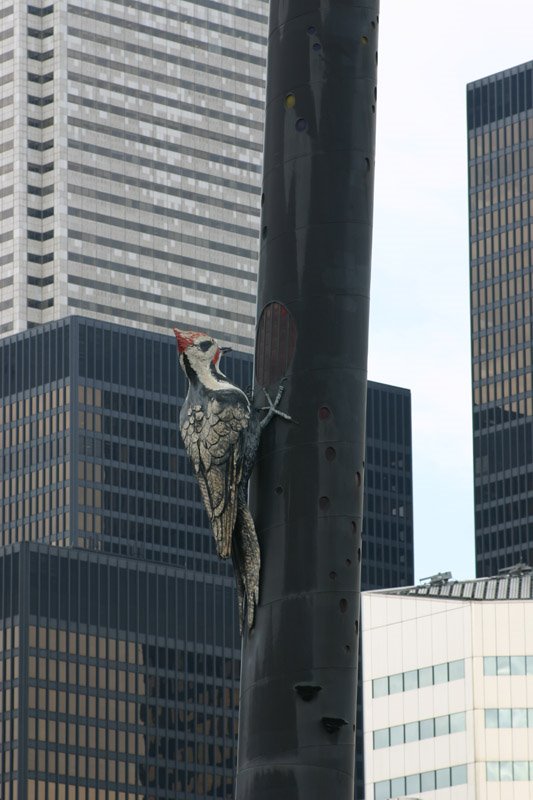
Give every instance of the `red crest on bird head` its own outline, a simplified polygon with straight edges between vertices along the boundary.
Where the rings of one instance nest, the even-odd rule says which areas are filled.
[[[182,353],[199,338],[207,336],[207,334],[199,332],[187,331],[181,331],[175,327],[173,330],[176,336],[177,342],[178,353],[181,354]]]

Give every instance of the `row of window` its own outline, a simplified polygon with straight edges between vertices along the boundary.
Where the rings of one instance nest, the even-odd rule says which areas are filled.
[[[533,708],[502,708],[498,709],[485,709],[485,726],[488,728],[533,728]]]
[[[533,761],[494,761],[486,763],[486,781],[533,781]]]
[[[529,223],[529,227],[526,223],[519,227],[497,234],[489,235],[476,241],[471,241],[470,248],[470,253],[471,261],[478,259],[483,259],[498,254],[502,257],[505,251],[521,247],[533,241],[533,223]]]
[[[395,674],[381,678],[374,679],[372,683],[373,697],[375,698],[397,693],[439,684],[464,678],[464,660],[461,659],[436,665]]]
[[[465,731],[466,727],[466,716],[464,712],[441,716],[376,730],[373,734],[373,749],[378,749],[440,736]]]
[[[513,274],[517,277],[525,278],[526,271],[529,270],[531,260],[529,248],[519,249],[506,255],[489,258],[476,264],[471,264],[471,286],[478,286],[484,282],[501,279],[505,280],[509,274]]]
[[[500,125],[475,136],[469,136],[469,142],[468,155],[469,159],[479,158],[492,155],[495,151],[519,145],[528,139],[533,139],[533,118],[513,121],[515,122]]]
[[[419,792],[431,791],[467,783],[467,765],[459,765],[412,775],[381,781],[374,784],[374,800],[387,800]]]
[[[490,676],[501,675],[533,675],[533,656],[486,656],[483,661],[484,675]]]

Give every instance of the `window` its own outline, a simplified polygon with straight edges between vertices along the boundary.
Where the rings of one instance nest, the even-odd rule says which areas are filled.
[[[442,716],[413,722],[384,729],[374,731],[374,749],[378,749],[440,736],[466,731],[466,715],[463,711],[455,714]]]
[[[373,736],[373,745],[374,749],[378,749],[388,747],[390,743],[389,728],[374,731]]]
[[[500,709],[485,709],[485,726],[488,728],[522,728],[533,727],[533,709],[521,708],[504,708]]]
[[[373,698],[381,697],[391,694],[429,686],[440,683],[464,678],[464,659],[454,661],[396,674],[381,678],[373,679]]]
[[[484,676],[527,675],[533,675],[533,656],[488,656],[484,658]]]

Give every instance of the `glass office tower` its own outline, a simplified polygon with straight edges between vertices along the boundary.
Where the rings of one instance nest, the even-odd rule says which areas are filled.
[[[231,563],[218,560],[197,486],[179,438],[177,418],[187,385],[178,363],[174,337],[71,316],[0,341],[0,683],[0,761],[3,798],[88,798],[127,800],[140,797],[200,800],[222,797],[231,800],[237,729],[240,646]],[[362,587],[367,588],[410,585],[413,579],[410,393],[406,390],[369,382]],[[251,356],[228,354],[222,363],[228,377],[244,388],[252,383]],[[360,717],[357,760],[358,800],[363,797],[362,724]]]
[[[366,449],[361,587],[363,591],[379,588],[407,586],[414,584],[412,459],[411,414],[411,397],[410,390],[369,381],[367,395]],[[364,743],[361,650],[359,656],[357,725],[356,742],[356,800],[364,799]]]
[[[190,570],[69,548],[26,542],[0,548],[0,679],[1,683],[0,795],[3,800],[69,800],[141,800],[232,797],[239,694],[239,636],[233,619],[233,590],[230,583]]]
[[[231,565],[216,558],[206,516],[178,435],[177,414],[185,394],[185,379],[178,365],[175,338],[71,316],[0,342],[1,451],[0,462],[0,776],[2,800],[85,798],[128,800],[135,798],[232,798],[236,748],[240,643]],[[233,354],[225,359],[227,375],[245,387],[251,382],[251,358]]]
[[[476,555],[476,572],[479,577],[491,575],[520,561],[533,563],[533,425],[532,326],[533,156],[533,61],[468,84],[467,92],[470,244],[471,313]]]

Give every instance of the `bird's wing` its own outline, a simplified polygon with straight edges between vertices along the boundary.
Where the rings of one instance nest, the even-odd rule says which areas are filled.
[[[205,406],[192,406],[189,410],[181,430],[184,443],[197,477],[203,501],[209,516],[215,538],[218,554],[225,559],[231,554],[231,541],[237,513],[237,492],[242,477],[245,436],[250,417],[250,409],[245,400],[225,403],[211,397]]]

